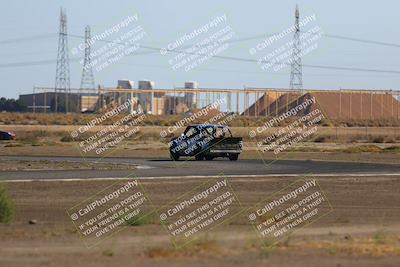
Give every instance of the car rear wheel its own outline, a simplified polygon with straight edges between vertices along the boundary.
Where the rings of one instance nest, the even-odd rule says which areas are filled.
[[[204,156],[201,154],[199,154],[195,156],[195,159],[199,161],[200,159],[200,161],[204,159]]]
[[[180,156],[176,154],[172,153],[171,152],[170,156],[172,160],[177,161],[178,161]]]
[[[209,161],[214,159],[214,157],[209,155],[208,155],[204,157],[206,158],[205,159]]]
[[[229,160],[234,161],[238,160],[238,158],[239,154],[230,154],[229,156]]]

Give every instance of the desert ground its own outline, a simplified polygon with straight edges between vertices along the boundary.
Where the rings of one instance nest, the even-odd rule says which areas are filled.
[[[179,166],[169,159],[167,146],[157,135],[161,128],[144,128],[145,133],[138,139],[129,140],[104,158],[82,157],[74,141],[62,139],[73,126],[33,126],[25,128],[10,125],[5,128],[15,130],[20,139],[0,142],[0,184],[5,188],[15,204],[15,219],[9,224],[0,224],[0,250],[1,266],[121,266],[370,266],[400,266],[400,174],[399,129],[360,128],[349,130],[325,129],[323,139],[302,143],[277,159],[272,153],[258,154],[252,142],[247,142],[238,162],[221,159],[210,162],[182,161]],[[73,206],[112,185],[121,184],[133,174],[145,190],[152,203],[146,208],[152,212],[145,220],[135,224],[118,226],[120,230],[109,238],[88,249],[67,212]],[[234,217],[209,231],[199,233],[198,238],[179,248],[175,247],[170,234],[160,224],[159,211],[167,202],[177,198],[215,176],[225,175],[240,202],[233,204]],[[272,244],[260,237],[248,220],[246,213],[253,206],[288,185],[305,177],[314,177],[323,190],[332,207],[331,211],[319,219],[288,233],[284,238]],[[238,133],[246,135],[246,128],[237,128]]]
[[[316,222],[304,227],[273,247],[264,248],[256,233],[241,214],[231,221],[203,235],[199,239],[180,249],[175,249],[170,240],[170,236],[160,225],[155,216],[143,225],[128,226],[109,239],[90,249],[86,248],[65,211],[78,202],[115,182],[107,180],[99,181],[67,181],[13,182],[5,183],[16,203],[16,219],[11,225],[0,225],[0,233],[2,244],[0,251],[3,266],[108,266],[112,265],[145,266],[266,266],[398,266],[400,261],[400,214],[398,204],[400,200],[400,183],[398,175],[369,177],[355,176],[339,177],[316,177],[333,207],[333,211]],[[238,210],[248,207],[297,178],[291,177],[259,177],[255,178],[228,178],[243,206],[234,208]],[[152,200],[155,209],[170,199],[191,189],[202,181],[195,179],[159,179],[149,180],[143,179],[141,182]],[[36,220],[36,224],[28,224],[32,220]]]

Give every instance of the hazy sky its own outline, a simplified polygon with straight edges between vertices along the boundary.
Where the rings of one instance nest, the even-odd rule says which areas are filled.
[[[131,1],[71,0],[67,1],[45,0],[7,1],[3,0],[0,19],[0,96],[15,97],[20,93],[31,93],[33,86],[54,87],[58,38],[59,16],[60,7],[66,8],[68,19],[68,34],[84,36],[84,27],[89,24],[92,28],[92,36],[105,31],[130,16],[138,15],[138,21],[133,22],[119,32],[105,38],[111,42],[126,32],[140,25],[146,35],[138,42],[142,45],[161,48],[208,23],[217,17],[226,15],[226,21],[212,30],[220,30],[227,26],[234,32],[233,41],[218,55],[232,57],[257,60],[259,56],[264,56],[291,40],[292,35],[254,56],[249,54],[249,49],[266,39],[261,35],[281,32],[294,24],[294,7],[298,4],[302,18],[315,14],[316,20],[307,25],[305,30],[317,26],[321,28],[325,34],[371,40],[399,45],[398,47],[355,42],[330,38],[323,36],[317,42],[318,47],[303,57],[303,64],[400,71],[400,36],[399,18],[400,2],[393,0],[381,0],[323,1],[319,0],[241,1],[223,0],[183,1]],[[146,79],[155,81],[157,88],[181,87],[184,81],[193,80],[198,81],[201,87],[228,88],[259,87],[289,87],[290,66],[274,72],[273,68],[264,72],[256,62],[235,61],[213,58],[206,60],[193,70],[187,71],[180,69],[174,70],[168,61],[174,54],[161,55],[158,51],[148,54],[124,56],[103,70],[94,71],[96,84],[107,86],[116,86],[117,79],[129,79],[135,81]],[[359,72],[303,67],[304,88],[399,88],[400,74],[393,73]],[[79,89],[82,70],[82,66],[76,58],[83,58],[82,52],[72,56],[71,50],[81,43],[81,39],[69,36],[68,41],[71,61],[70,65],[71,79],[71,87]],[[201,34],[184,44],[197,44],[211,35],[212,31]],[[92,47],[93,52],[104,46],[106,42],[98,42]],[[49,59],[55,61],[46,64],[34,65],[30,63]],[[142,48],[136,52],[142,53],[150,51]],[[15,67],[10,64],[28,62]],[[258,39],[253,38],[243,39],[260,35]],[[44,35],[48,38],[37,38]]]

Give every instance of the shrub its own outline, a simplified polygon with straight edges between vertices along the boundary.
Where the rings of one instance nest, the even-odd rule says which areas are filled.
[[[328,138],[325,136],[317,136],[314,140],[314,142],[319,143],[321,143],[328,142]]]
[[[64,135],[60,140],[62,142],[73,142],[74,140],[71,135],[67,134],[68,135]]]
[[[130,226],[141,226],[145,225],[152,224],[153,220],[152,216],[150,215],[144,215],[146,216],[138,217],[140,216],[135,216],[127,220],[126,219],[126,224]]]
[[[4,186],[0,185],[0,223],[9,223],[13,220],[15,211],[15,208],[14,203],[8,193]]]
[[[384,149],[385,151],[394,152],[400,152],[400,146],[391,146],[389,147],[388,147]]]
[[[363,146],[350,147],[343,150],[343,152],[350,153],[354,153],[371,152],[369,153],[378,152],[382,152],[383,150],[383,149],[375,145],[361,145]]]
[[[384,137],[380,136],[376,136],[378,137],[374,137],[372,140],[373,143],[384,143],[385,140]]]

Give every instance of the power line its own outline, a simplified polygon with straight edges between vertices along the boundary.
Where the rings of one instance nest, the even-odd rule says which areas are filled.
[[[50,34],[33,35],[35,36],[17,38],[9,39],[5,40],[1,40],[0,43],[1,44],[7,44],[18,43],[22,42],[39,40],[43,39],[47,39],[52,38],[58,36],[54,33],[48,33]]]
[[[251,74],[258,75],[266,73],[263,71],[251,71],[235,70],[223,69],[225,70],[220,69],[208,68],[197,68],[193,70],[194,72],[198,71],[209,72],[219,72],[234,73]],[[150,68],[154,68],[163,69],[168,68],[164,65],[145,64],[125,63],[120,62],[118,63],[114,63],[120,65],[133,66]],[[325,74],[307,73],[307,76],[319,76],[324,77],[328,76],[337,77],[340,75],[330,74]],[[368,75],[368,77],[371,77],[371,74],[367,73],[369,74],[350,74],[346,75],[341,73],[340,77],[354,77],[354,75],[361,76],[359,77],[364,77]],[[272,72],[268,74],[271,75],[279,75],[286,76],[290,74],[290,72]],[[396,75],[399,73],[386,73],[384,74],[391,75]],[[384,77],[381,72],[379,76],[373,76],[376,77]],[[391,76],[387,76],[385,77],[389,77]]]
[[[302,66],[307,68],[322,69],[326,69],[346,71],[366,72],[373,73],[400,74],[400,70],[389,70],[360,68],[335,66],[322,65],[302,64]],[[53,64],[57,61],[53,60],[44,60],[40,61],[33,61],[10,63],[6,63],[0,64],[0,68],[18,67]],[[216,55],[212,57],[220,59],[236,61],[254,63],[258,63],[258,60],[246,58],[233,57],[227,56],[220,56]],[[146,46],[141,46],[141,47],[158,52],[159,52],[161,48]],[[172,50],[169,52],[177,53],[192,54],[196,54],[178,50]],[[71,34],[68,34],[69,36],[77,38],[84,39],[84,36],[75,35]],[[115,42],[104,40],[100,40],[100,41],[108,43],[123,44]],[[70,61],[78,61],[80,58],[71,58]],[[144,52],[142,53],[137,53],[134,55],[143,54],[149,54]],[[289,66],[289,63],[282,62],[281,64],[285,64]],[[204,54],[197,54],[199,55],[206,55]],[[262,61],[266,63],[266,61]]]
[[[327,34],[323,34],[323,36],[330,38],[345,40],[357,42],[364,43],[373,44],[377,45],[395,47],[400,48],[400,44],[389,43],[385,42],[370,40],[356,38],[343,36],[337,35]]]
[[[344,40],[362,43],[374,44],[377,45],[393,47],[400,48],[400,44],[371,40],[344,36],[335,34],[331,34],[323,33],[322,36],[329,38]],[[57,33],[49,33],[47,34],[33,35],[33,36],[1,40],[0,44],[17,43],[17,42],[30,41],[52,38],[57,36]],[[260,39],[273,36],[280,33],[261,33],[256,35],[228,40],[222,43],[231,43],[247,41],[251,40]],[[188,47],[192,45],[189,44]]]
[[[392,70],[370,69],[363,68],[345,67],[338,66],[318,65],[302,64],[303,67],[321,69],[327,69],[338,70],[349,71],[368,72],[387,73],[400,74],[400,70]],[[243,58],[227,56],[222,56],[214,55],[211,57],[220,59],[236,61],[245,62],[253,62],[258,63],[259,61],[255,59]],[[169,52],[181,54],[181,53],[185,54],[198,55],[206,55],[208,54],[200,53],[190,52],[179,50],[166,50]],[[151,50],[159,51],[163,48],[149,46],[145,46],[141,45],[140,47]],[[122,43],[106,40],[98,40],[106,43],[111,43],[124,45],[126,44]],[[84,39],[84,36],[69,34],[69,36],[76,38]],[[290,66],[290,63],[284,62],[276,62],[276,63]],[[269,61],[263,61],[263,63],[269,63]]]
[[[400,74],[400,71],[396,70],[366,69],[368,68],[343,67],[339,66],[317,65],[303,64],[303,67],[312,68],[323,69],[327,69],[347,71],[367,72],[384,73],[396,74]],[[379,45],[396,47],[400,47],[400,45],[398,44],[383,42],[361,39],[348,37],[337,35],[324,34],[326,37],[351,41],[374,44]],[[18,62],[14,63],[6,63],[0,64],[0,68],[28,66],[52,64],[56,61],[53,60],[43,60],[39,61]],[[215,55],[212,57],[226,60],[230,60],[244,62],[259,62],[253,59]],[[0,41],[0,43],[12,41],[33,39],[36,38],[43,38],[51,36],[47,34],[45,35],[40,35],[32,37],[15,39],[11,40]],[[229,41],[233,42],[237,42],[265,37],[265,34],[261,35],[257,35],[250,37],[243,38],[231,40]],[[151,50],[155,53],[159,52],[162,49],[158,47],[146,46],[141,45],[141,47],[146,49]],[[204,55],[206,54],[192,53],[180,50],[167,50],[169,52],[176,53],[191,54]],[[68,34],[70,36],[76,38],[83,39],[86,37],[80,35]],[[105,40],[98,40],[105,43],[124,44],[116,42]],[[150,51],[146,52],[132,54],[134,55],[149,54]],[[285,62],[277,62],[280,64],[285,64]],[[70,59],[73,60],[79,60],[77,59]],[[262,61],[266,63],[266,61]]]
[[[6,63],[0,64],[0,68],[17,67],[33,66],[40,65],[45,65],[52,64],[56,63],[56,60],[52,59],[50,60],[32,61],[28,61],[12,63]]]
[[[11,63],[6,63],[0,64],[0,68],[20,67],[31,66],[49,65],[54,64],[58,61],[54,59],[50,59],[46,60],[32,61],[27,61]],[[72,58],[71,57],[70,62],[76,62],[80,60],[82,58]]]
[[[322,36],[328,38],[344,40],[362,43],[372,44],[376,45],[393,47],[400,48],[400,44],[387,42],[378,41],[365,39],[350,37],[333,34],[329,34],[323,33]],[[260,39],[280,34],[278,33],[265,33],[263,34],[259,34],[252,36],[251,36],[244,38],[239,38],[230,40],[225,43],[228,43],[239,42],[257,39]],[[306,33],[309,35],[316,35],[320,33],[318,33]]]

